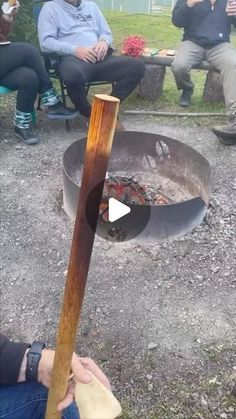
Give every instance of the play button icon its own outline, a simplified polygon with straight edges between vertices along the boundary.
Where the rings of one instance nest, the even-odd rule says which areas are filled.
[[[131,212],[131,208],[114,198],[109,198],[108,211],[108,218],[109,222],[113,222],[112,223],[118,220]]]
[[[99,236],[109,241],[116,242],[121,242],[133,239],[143,232],[150,218],[151,209],[147,195],[144,187],[132,178],[113,175],[106,179],[105,184],[102,182],[98,183],[89,194],[86,203],[86,218],[92,230]],[[97,216],[95,209],[94,202],[101,196],[102,192],[102,198],[99,211],[98,221],[96,224]]]

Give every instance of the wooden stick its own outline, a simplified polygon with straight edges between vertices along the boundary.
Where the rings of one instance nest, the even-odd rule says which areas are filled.
[[[100,186],[93,195],[91,207],[90,208],[93,214],[94,226],[96,228],[105,177],[115,129],[119,104],[119,99],[105,95],[96,95],[94,98],[90,123],[87,142],[83,174],[76,217],[67,277],[64,294],[63,304],[60,319],[57,340],[55,358],[54,362],[45,419],[58,419],[62,417],[56,410],[57,403],[65,397],[70,371],[71,362],[76,340],[76,336],[85,290],[95,233],[88,224],[86,216],[86,202],[89,194],[99,182]]]
[[[126,110],[122,112],[127,115],[148,115],[152,116],[173,117],[211,117],[226,116],[226,114],[221,112],[199,112],[195,113],[187,112],[172,112],[156,111],[136,110]]]

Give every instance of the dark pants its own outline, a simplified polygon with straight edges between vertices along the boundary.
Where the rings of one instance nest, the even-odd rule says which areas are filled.
[[[90,117],[91,107],[87,99],[87,92],[85,87],[85,83],[96,81],[106,81],[114,83],[112,95],[118,97],[122,102],[133,91],[143,76],[145,71],[145,66],[143,62],[137,58],[112,56],[110,55],[105,58],[104,61],[93,64],[82,61],[71,55],[61,58],[59,69],[60,75],[66,85],[69,96],[75,106],[83,116]]]
[[[43,64],[38,49],[32,45],[27,43],[20,43],[16,42],[9,45],[0,46],[0,85],[1,85],[13,90],[18,90],[16,108],[18,111],[30,113],[34,110],[34,103],[38,93],[42,93],[53,87],[45,68]]]
[[[47,402],[47,396],[48,392],[46,388],[42,385],[36,382],[24,382],[24,383],[8,386],[0,387],[0,419],[44,419],[45,415],[45,411]],[[75,404],[73,403],[64,411],[62,415],[62,419],[79,419],[79,415],[78,410]]]

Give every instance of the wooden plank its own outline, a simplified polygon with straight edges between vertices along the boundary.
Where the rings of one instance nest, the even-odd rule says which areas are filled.
[[[172,63],[173,63],[174,57],[170,56],[156,56],[152,57],[146,56],[141,57],[141,59],[146,63],[144,64],[154,65],[158,65],[162,66],[171,67]],[[210,68],[209,62],[203,61],[201,63],[193,67],[195,69],[205,70],[209,70]]]

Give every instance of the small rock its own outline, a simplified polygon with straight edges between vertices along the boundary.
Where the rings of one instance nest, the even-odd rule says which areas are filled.
[[[218,266],[213,267],[215,266],[211,267],[211,271],[214,273],[217,273],[220,269],[220,267]]]
[[[158,343],[150,342],[148,345],[148,350],[151,350],[156,349],[158,345],[156,344]]]
[[[147,376],[146,376],[148,380],[151,380],[152,379],[152,375],[151,374],[147,374]]]
[[[205,400],[202,396],[201,401],[201,406],[204,408],[208,408],[208,404],[207,400]]]
[[[229,406],[227,410],[228,410],[229,413],[234,413],[235,410],[233,406]]]
[[[16,144],[15,149],[20,150],[23,148],[19,145],[17,145]]]
[[[153,389],[153,385],[154,384],[150,383],[148,385],[148,391],[152,391]]]
[[[225,413],[221,413],[223,414],[220,414],[220,418],[223,419],[227,419],[228,417],[229,416]]]

